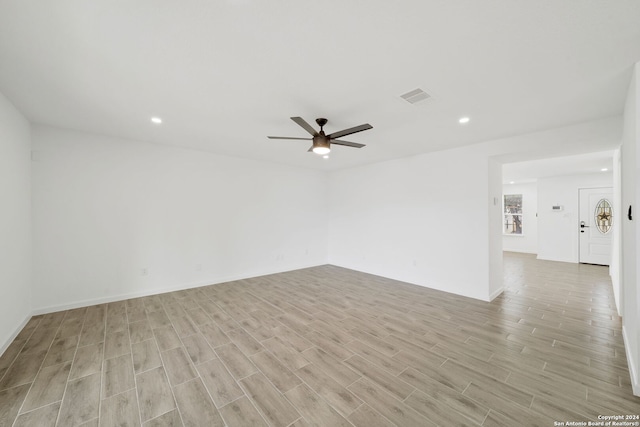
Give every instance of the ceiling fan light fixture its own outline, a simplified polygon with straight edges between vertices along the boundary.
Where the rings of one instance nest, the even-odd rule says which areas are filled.
[[[328,135],[324,132],[323,127],[329,121],[325,118],[317,118],[316,122],[320,127],[319,133],[301,117],[291,117],[292,120],[310,134],[312,138],[285,137],[273,136],[268,136],[268,139],[301,140],[312,140],[312,147],[306,150],[325,157],[331,150],[331,143],[348,147],[361,148],[366,145],[357,143],[337,139],[339,138],[363,131],[372,129],[371,124],[364,124],[332,133]]]
[[[314,136],[313,141],[313,146],[312,151],[319,155],[327,155],[330,151],[330,144],[327,137],[321,132],[321,134]]]
[[[317,154],[320,155],[325,155],[329,153],[330,152],[330,148],[327,146],[314,146],[312,151]]]

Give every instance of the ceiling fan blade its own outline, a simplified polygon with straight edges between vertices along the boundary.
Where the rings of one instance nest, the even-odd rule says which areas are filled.
[[[317,135],[318,133],[315,129],[302,118],[300,117],[291,117],[291,119],[313,136]]]
[[[312,138],[307,138],[289,137],[281,137],[273,136],[268,136],[267,138],[271,139],[275,139],[294,140],[312,140]]]
[[[358,148],[361,148],[365,146],[365,144],[362,144],[345,141],[331,140],[330,143],[333,144],[346,146]]]
[[[335,139],[338,138],[373,128],[370,124],[365,124],[358,126],[347,129],[341,131],[335,132],[327,136],[331,139]]]

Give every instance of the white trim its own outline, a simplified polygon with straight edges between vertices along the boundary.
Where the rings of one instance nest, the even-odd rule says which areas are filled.
[[[513,252],[517,253],[526,254],[537,255],[537,251],[526,250],[518,249],[505,248],[503,244],[503,252]]]
[[[632,353],[630,351],[629,339],[627,338],[627,334],[625,326],[623,324],[622,332],[627,360],[628,360],[628,365],[633,393],[633,394],[640,397],[640,384],[637,373],[638,373],[637,365]]]
[[[411,278],[389,276],[379,272],[373,272],[369,270],[366,270],[359,266],[349,266],[332,262],[329,262],[328,265],[347,269],[379,277],[425,288],[463,297],[470,298],[481,301],[489,302],[487,297],[454,292],[449,287],[441,286],[437,283],[433,283],[425,284],[415,281]]]
[[[219,277],[204,281],[200,281],[187,283],[178,283],[167,287],[150,289],[142,291],[121,294],[91,299],[77,301],[67,304],[58,305],[35,308],[32,313],[34,315],[43,314],[101,304],[129,299],[154,295],[170,292],[224,283],[232,281],[252,278],[291,271],[318,266],[327,264],[314,264],[310,265],[303,265],[283,270],[269,270],[244,274]]]
[[[6,342],[2,343],[0,346],[0,355],[1,357],[22,330],[26,325],[32,317],[33,313],[32,313],[28,315],[27,315],[25,319],[21,322],[15,330],[9,337]]]
[[[505,289],[504,287],[505,286],[501,287],[492,293],[490,294],[488,302],[491,302],[501,294],[503,293]]]

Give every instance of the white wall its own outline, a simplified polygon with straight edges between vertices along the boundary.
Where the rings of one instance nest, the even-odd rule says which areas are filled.
[[[475,148],[463,148],[416,156],[332,173],[329,180],[329,263],[484,300],[489,299],[489,280],[488,235],[489,215],[488,160],[480,161]]]
[[[33,127],[35,158],[33,165],[34,267],[34,309],[38,312],[236,279],[327,263],[327,208],[325,173],[162,146],[40,126]]]
[[[28,122],[1,93],[0,96],[0,264],[0,353],[1,355],[30,315],[31,281],[31,208],[30,185],[30,132]]]
[[[638,147],[640,143],[640,63],[636,63],[625,106],[622,145],[621,149],[622,183],[622,239],[621,304],[623,320],[623,332],[629,365],[635,394],[640,396],[640,293],[638,289],[639,278],[637,266],[640,261],[640,253],[636,249],[640,243],[640,227],[635,226],[640,217],[640,210],[637,203],[640,199],[640,151]],[[627,210],[629,206],[633,206],[633,220],[627,219]]]
[[[579,243],[578,239],[579,213],[579,188],[613,187],[613,179],[611,171],[601,173],[553,177],[538,180],[538,259],[575,263],[579,262]],[[563,207],[563,211],[552,211],[551,206],[558,205]]]
[[[523,235],[509,235],[503,234],[502,243],[502,250],[523,253],[537,254],[538,248],[538,222],[536,214],[538,209],[537,196],[537,182],[531,182],[525,183],[507,184],[503,185],[503,194],[522,194],[523,198]],[[503,227],[500,232],[504,232]]]

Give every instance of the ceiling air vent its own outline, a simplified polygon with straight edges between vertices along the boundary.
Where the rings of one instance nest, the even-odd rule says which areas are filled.
[[[401,98],[412,104],[415,104],[419,102],[424,101],[432,97],[422,89],[418,88],[401,95]]]

